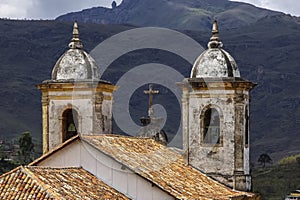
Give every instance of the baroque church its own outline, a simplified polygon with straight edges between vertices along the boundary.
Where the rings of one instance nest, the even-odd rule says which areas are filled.
[[[190,77],[178,84],[182,91],[182,116],[183,150],[167,146],[150,135],[137,137],[112,134],[112,117],[113,93],[117,87],[109,82],[100,79],[98,67],[93,58],[83,50],[83,45],[79,37],[77,22],[74,23],[73,36],[68,49],[58,60],[53,68],[51,80],[47,80],[38,85],[42,98],[43,155],[27,166],[20,166],[9,172],[0,176],[0,199],[123,199],[160,200],[183,199],[216,200],[252,200],[259,199],[259,195],[251,193],[251,179],[249,163],[249,112],[250,90],[255,87],[254,83],[241,78],[238,66],[232,56],[222,48],[222,43],[218,35],[218,25],[216,20],[213,25],[212,36],[208,44],[208,49],[197,58],[193,66]]]

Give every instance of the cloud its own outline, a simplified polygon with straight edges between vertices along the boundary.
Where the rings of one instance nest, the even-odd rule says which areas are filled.
[[[110,7],[113,0],[54,0],[49,1],[47,0],[0,0],[0,17],[19,18],[42,19],[53,19],[60,15],[65,14],[69,12],[81,11],[83,9],[87,9],[87,8],[103,6],[104,7]],[[119,4],[122,0],[115,0]]]
[[[106,0],[99,1],[91,0],[84,0],[86,1],[78,0],[52,0],[50,1],[36,0],[36,4],[34,7],[30,8],[30,14],[32,18],[37,18],[42,16],[44,18],[54,18],[62,14],[63,14],[74,11],[79,11],[86,8],[101,6],[108,6],[110,1]]]
[[[0,5],[0,11],[1,15],[0,17],[13,18],[26,18],[28,9],[32,4],[33,3],[29,0],[25,1],[27,0],[1,0]]]
[[[292,14],[293,15],[300,16],[300,1],[298,0],[233,0],[235,1],[246,2],[257,6],[273,10],[280,11],[286,13]]]
[[[284,12],[299,16],[300,16],[300,1],[296,0],[290,0],[278,1],[274,2],[274,1],[269,0],[265,2],[265,5],[273,9],[278,10],[282,10]]]

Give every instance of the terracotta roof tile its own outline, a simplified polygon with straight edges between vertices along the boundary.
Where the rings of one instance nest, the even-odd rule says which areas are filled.
[[[26,169],[21,166],[3,175],[0,178],[0,199],[36,199],[41,197],[45,197],[41,199],[53,199],[42,186],[40,186],[36,180],[32,179],[28,173],[27,174]]]
[[[98,136],[82,136],[82,140],[88,143],[127,167],[169,193],[178,199],[197,199],[206,200],[245,199],[257,199],[256,195],[252,193],[242,192],[233,190],[214,180],[199,171],[188,165],[185,165],[181,154],[156,142],[152,139],[148,138],[141,138],[113,135],[100,135]]]
[[[0,177],[0,199],[12,200],[13,199],[75,199],[84,199],[88,200],[93,199],[113,199],[124,200],[129,198],[107,185],[85,170],[81,168],[56,168],[34,167],[24,167],[20,166],[14,170],[1,176]]]

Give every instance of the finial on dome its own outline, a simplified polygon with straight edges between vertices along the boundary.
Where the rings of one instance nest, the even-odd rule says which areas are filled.
[[[79,34],[78,28],[78,24],[77,21],[74,21],[73,30],[73,38],[78,38]]]
[[[213,24],[212,31],[213,34],[218,34],[219,33],[217,20],[215,19]]]
[[[212,37],[210,38],[210,42],[208,44],[208,48],[221,48],[223,45],[221,41],[220,40],[219,35],[218,24],[216,19],[215,19],[213,24],[212,31]]]
[[[69,44],[69,48],[74,49],[83,49],[83,45],[79,38],[79,33],[77,21],[74,21],[73,30],[73,36],[71,42]]]

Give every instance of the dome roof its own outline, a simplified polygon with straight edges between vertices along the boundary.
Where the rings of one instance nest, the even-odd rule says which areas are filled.
[[[83,49],[83,45],[79,38],[79,34],[77,22],[74,22],[73,37],[69,45],[70,49],[65,52],[58,60],[55,65],[52,72],[52,80],[77,80],[94,79],[98,79],[100,78],[98,66],[92,57],[87,53]]]
[[[240,73],[237,65],[233,57],[229,53],[222,49],[222,43],[219,38],[218,33],[218,25],[216,19],[213,25],[212,36],[208,45],[208,49],[201,54],[196,60],[193,66],[191,73],[191,78],[195,78],[216,77],[240,77]]]

